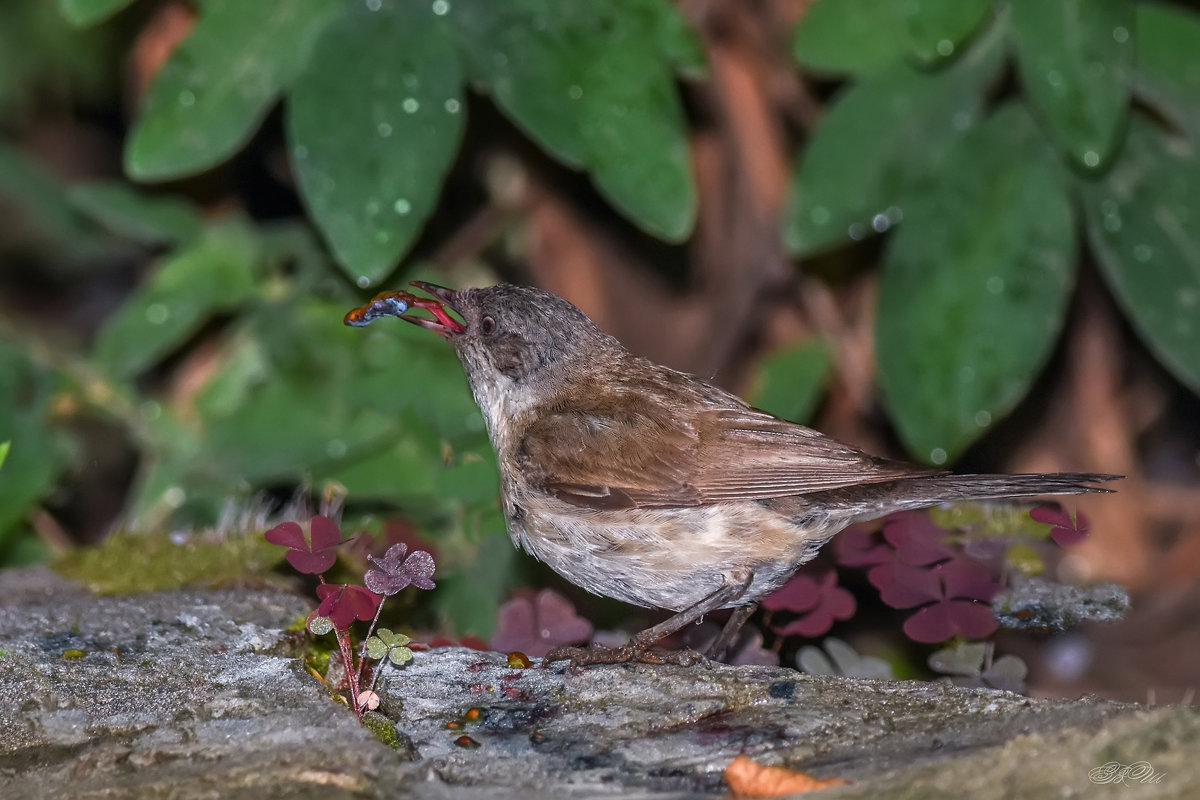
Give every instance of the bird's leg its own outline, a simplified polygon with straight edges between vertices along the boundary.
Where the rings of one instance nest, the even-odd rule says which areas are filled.
[[[680,611],[663,621],[637,634],[624,647],[610,648],[594,644],[584,647],[562,647],[553,649],[544,657],[543,666],[558,660],[570,660],[572,667],[638,661],[645,663],[689,666],[700,661],[703,657],[693,650],[667,651],[652,648],[658,641],[680,630],[711,612],[726,605],[740,597],[753,581],[753,572],[747,568],[739,568],[727,575],[722,586],[693,605]],[[735,610],[732,619],[742,616],[736,627],[741,627],[748,615],[740,616],[740,608]],[[726,637],[723,630],[718,642]]]
[[[757,602],[752,604],[735,608],[726,622],[719,636],[709,647],[705,654],[708,658],[719,661],[724,660],[745,623],[757,608]]]

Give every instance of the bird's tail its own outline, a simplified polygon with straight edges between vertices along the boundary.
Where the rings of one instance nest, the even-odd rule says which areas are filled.
[[[909,477],[872,485],[865,492],[860,485],[857,493],[841,489],[820,493],[825,504],[858,521],[879,517],[894,512],[934,506],[954,501],[1000,499],[1047,495],[1061,495],[1093,493],[1108,493],[1114,490],[1099,485],[1124,477],[1119,475],[1091,473],[1041,473],[1037,474],[937,474]],[[810,501],[816,499],[813,494],[805,498]]]

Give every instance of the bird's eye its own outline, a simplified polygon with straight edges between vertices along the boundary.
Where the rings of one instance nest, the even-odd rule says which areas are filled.
[[[483,335],[488,336],[492,335],[496,329],[496,323],[493,317],[489,316],[484,316],[480,321],[480,330]]]

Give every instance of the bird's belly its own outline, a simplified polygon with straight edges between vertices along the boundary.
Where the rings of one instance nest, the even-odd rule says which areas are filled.
[[[509,528],[514,543],[542,561],[567,580],[591,592],[640,606],[681,610],[695,604],[729,581],[732,572],[748,567],[755,576],[747,592],[729,606],[745,604],[775,590],[791,576],[799,565],[810,559],[833,531],[807,529],[753,501],[687,508],[590,511],[563,504],[532,514],[527,507],[510,516]]]

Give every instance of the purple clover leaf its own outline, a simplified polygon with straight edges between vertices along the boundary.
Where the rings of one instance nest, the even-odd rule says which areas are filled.
[[[403,543],[397,543],[389,548],[381,559],[372,556],[367,557],[377,568],[368,570],[365,575],[365,583],[368,589],[380,595],[389,596],[396,594],[411,584],[421,589],[430,590],[436,587],[431,577],[436,566],[432,555],[425,551],[416,551],[406,557],[407,545]]]
[[[316,611],[317,616],[327,617],[332,621],[335,628],[341,630],[348,629],[355,619],[366,621],[373,619],[384,597],[359,586],[347,584],[332,584],[322,583],[315,588],[321,602]]]
[[[493,648],[503,652],[520,651],[532,656],[543,656],[555,647],[580,643],[588,639],[594,630],[591,622],[579,616],[568,599],[550,589],[544,589],[531,598],[526,594],[521,594],[504,604],[499,610],[497,629],[490,644]]]
[[[318,515],[313,517],[310,524],[310,538],[306,540],[303,531],[298,523],[289,521],[276,526],[263,534],[268,542],[290,548],[285,557],[296,571],[307,574],[322,574],[334,564],[336,557],[334,550],[342,541],[338,526],[328,517]]]
[[[886,518],[883,530],[883,537],[895,550],[895,558],[901,563],[919,566],[925,566],[954,557],[954,551],[942,542],[948,533],[933,522],[929,514],[924,511],[908,511],[891,514]]]
[[[849,619],[855,613],[856,603],[852,594],[837,584],[837,572],[829,570],[817,578],[804,574],[797,574],[780,589],[763,599],[762,604],[769,612],[788,611],[799,613],[799,617],[788,623],[780,625],[772,623],[771,628],[780,636],[800,635],[811,638],[823,635],[831,629],[835,621]]]
[[[1080,543],[1088,534],[1091,527],[1082,513],[1077,513],[1074,518],[1063,508],[1052,506],[1040,506],[1030,510],[1030,517],[1036,521],[1053,526],[1050,534],[1052,539],[1058,544],[1063,547]]]
[[[835,540],[834,544],[838,563],[845,566],[868,567],[892,561],[894,554],[892,548],[882,537],[879,530],[856,526],[843,531]]]
[[[957,636],[975,639],[987,637],[997,629],[998,624],[989,603],[1001,587],[993,581],[987,568],[968,559],[958,557],[924,570],[912,568],[913,572],[899,571],[895,574],[896,582],[885,592],[881,590],[881,598],[892,604],[891,600],[904,600],[904,604],[895,607],[911,607],[920,604],[912,601],[924,596],[931,600],[905,621],[903,631],[914,641],[925,643],[941,642]],[[924,572],[925,576],[918,576],[916,572]]]

